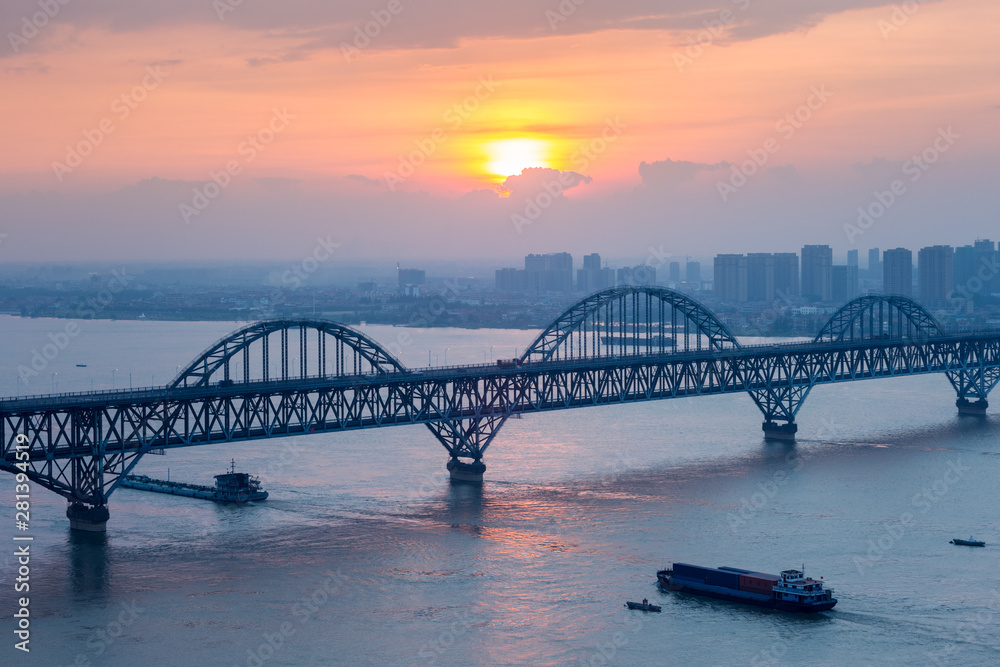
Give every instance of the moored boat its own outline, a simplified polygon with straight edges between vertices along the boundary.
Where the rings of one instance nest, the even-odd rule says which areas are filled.
[[[657,579],[660,590],[681,592],[768,608],[794,612],[817,612],[832,609],[838,602],[833,596],[833,590],[824,588],[824,583],[805,576],[804,571],[793,569],[782,571],[780,576],[729,567],[711,568],[673,562],[672,569],[658,570]]]
[[[980,547],[985,547],[985,542],[983,541],[975,540],[972,536],[967,540],[962,539],[958,538],[955,538],[950,541],[951,544],[958,545]]]

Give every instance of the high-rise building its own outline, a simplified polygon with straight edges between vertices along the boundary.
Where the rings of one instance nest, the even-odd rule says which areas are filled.
[[[868,259],[867,278],[874,280],[882,280],[883,276],[883,272],[881,258],[880,249],[876,247],[869,250]]]
[[[675,283],[679,283],[681,279],[680,278],[680,263],[676,261],[669,263],[669,281]]]
[[[832,301],[839,303],[845,303],[853,299],[858,296],[858,269],[857,265],[850,265],[838,265],[832,266]]]
[[[977,239],[974,243],[974,248],[976,252],[987,253],[991,253],[996,251],[996,244],[988,239]]]
[[[975,251],[974,246],[970,245],[960,246],[955,248],[953,263],[953,283],[956,288],[965,286],[968,282],[975,274],[977,268],[975,261]]]
[[[799,259],[796,253],[774,253],[774,298],[785,300],[799,295]]]
[[[976,277],[982,280],[983,286],[976,292],[980,298],[984,298],[996,292],[1000,292],[1000,274],[998,274],[997,267],[1000,257],[995,243],[988,240],[975,240],[974,245],[974,257]],[[972,287],[977,286],[974,281]]]
[[[426,275],[424,270],[414,269],[407,269],[397,268],[398,278],[398,287],[403,288],[410,286],[424,285],[426,282]]]
[[[599,253],[594,253],[584,256],[583,263],[583,268],[577,271],[577,290],[588,294],[614,286],[614,273],[610,268],[602,267],[601,259]]]
[[[554,253],[550,254],[530,254],[525,257],[525,265],[527,289],[533,292],[568,292],[572,290],[573,282],[573,266],[572,255],[568,253]]]
[[[749,253],[746,258],[746,300],[753,302],[773,301],[775,288],[775,269],[774,256],[769,253]]]
[[[852,249],[847,251],[847,265],[852,266],[859,267],[859,251],[856,249]]]
[[[512,293],[517,293],[525,291],[527,287],[525,271],[512,268],[502,268],[495,271],[496,289],[501,292]]]
[[[883,290],[885,294],[912,297],[913,270],[912,257],[912,252],[904,248],[887,249],[883,254]]]
[[[685,282],[689,284],[698,285],[700,284],[702,279],[701,274],[701,266],[700,262],[694,261],[687,261],[685,269]]]
[[[805,245],[802,250],[802,275],[801,288],[803,297],[817,301],[832,301],[832,249],[827,245]]]
[[[920,249],[918,253],[918,280],[919,300],[926,306],[943,306],[951,296],[954,285],[954,251],[951,246],[943,245],[937,245]]]
[[[719,254],[714,259],[714,295],[717,300],[726,302],[745,303],[747,299],[747,257],[737,254]]]

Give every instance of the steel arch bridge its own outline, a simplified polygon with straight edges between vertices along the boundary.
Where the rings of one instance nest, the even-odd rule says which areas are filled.
[[[211,345],[166,386],[147,389],[0,399],[0,469],[21,474],[70,500],[71,526],[102,530],[108,518],[107,501],[122,479],[151,450],[400,425],[425,424],[447,451],[452,480],[481,481],[485,468],[482,457],[506,419],[514,414],[746,391],[764,415],[764,437],[794,439],[796,415],[813,385],[929,373],[946,373],[957,393],[959,412],[985,415],[987,396],[1000,379],[1000,332],[949,334],[915,301],[901,296],[862,296],[837,310],[813,341],[744,347],[711,311],[686,295],[656,287],[622,287],[596,292],[570,307],[545,329],[519,359],[487,365],[409,370],[380,343],[345,325],[323,320],[270,320],[247,325]]]

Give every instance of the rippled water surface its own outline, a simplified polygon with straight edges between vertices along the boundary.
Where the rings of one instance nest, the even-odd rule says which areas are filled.
[[[62,498],[32,486],[31,654],[13,650],[13,477],[0,474],[0,497],[5,498],[0,612],[5,617],[2,665],[458,665],[669,664],[673,665],[1000,664],[1000,500],[1000,425],[993,411],[987,419],[957,417],[954,392],[944,375],[819,386],[799,413],[799,442],[793,446],[763,442],[760,413],[746,395],[703,397],[556,412],[509,420],[488,451],[483,489],[448,485],[445,452],[425,427],[404,427],[177,450],[141,460],[138,473],[207,484],[235,458],[237,467],[262,476],[269,500],[238,507],[122,489],[112,495],[107,537],[100,543],[70,535]],[[237,323],[80,322],[80,334],[27,384],[16,383],[17,372],[66,322],[1,317],[0,392],[5,395],[104,388],[160,384]],[[840,602],[833,611],[806,617],[658,592],[654,571],[673,561],[771,571],[800,566],[832,585]],[[401,356],[407,365],[466,363],[511,356],[528,345],[536,332],[415,329]],[[662,614],[625,613],[623,601],[647,597],[664,608]],[[387,344],[397,340],[402,328],[367,326],[366,333]],[[948,539],[973,534],[989,543],[986,549],[952,547]]]

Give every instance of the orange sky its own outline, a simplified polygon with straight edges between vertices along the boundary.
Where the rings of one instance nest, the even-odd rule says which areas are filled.
[[[17,54],[0,43],[0,147],[0,232],[4,218],[21,226],[22,256],[46,259],[51,249],[31,230],[72,230],[77,236],[60,251],[68,257],[161,251],[182,258],[224,247],[235,258],[295,254],[333,226],[363,255],[490,252],[507,257],[530,252],[612,250],[644,256],[648,243],[670,243],[678,253],[794,249],[804,243],[859,244],[842,230],[912,155],[930,145],[939,129],[951,127],[961,137],[935,168],[862,242],[893,247],[901,230],[921,230],[920,242],[968,242],[944,236],[941,220],[956,218],[966,237],[988,236],[996,221],[995,157],[1000,149],[1000,5],[990,0],[927,2],[885,34],[895,7],[877,0],[851,0],[862,8],[843,11],[836,0],[721,0],[740,20],[698,51],[688,47],[701,25],[721,14],[697,0],[589,2],[552,31],[542,9],[559,4],[514,0],[501,8],[446,0],[409,4],[365,50],[348,61],[339,46],[368,15],[394,0],[373,0],[369,7],[304,0],[285,0],[284,9],[246,3],[220,22],[204,0],[131,3],[135,13],[120,17],[112,0],[84,4],[70,4]],[[529,230],[512,225],[553,172],[538,172],[506,182],[504,178],[533,165],[576,173],[549,211]],[[730,198],[721,196],[718,184],[768,142],[776,149],[749,186]],[[205,183],[228,168],[235,168],[231,186],[193,224],[182,210]],[[0,22],[8,36],[34,7],[33,0],[12,0],[0,8]],[[605,237],[609,218],[635,232]],[[132,90],[144,98],[126,109],[120,98]],[[783,118],[795,112],[809,117],[792,129]],[[230,238],[251,231],[246,247],[231,245]],[[71,165],[70,146],[90,153]],[[816,89],[830,96],[817,104]],[[150,70],[163,79],[151,86]]]
[[[736,159],[774,133],[775,121],[805,101],[811,85],[825,84],[835,95],[783,149],[782,159],[803,163],[844,163],[902,156],[936,126],[948,123],[986,132],[996,123],[1000,89],[1000,39],[984,26],[1000,26],[1000,6],[985,0],[927,4],[885,40],[876,24],[892,13],[885,7],[833,15],[813,29],[729,44],[711,44],[680,73],[672,56],[683,52],[684,35],[650,31],[613,30],[583,35],[466,41],[456,48],[369,50],[347,63],[338,48],[310,52],[303,60],[248,66],[247,59],[279,57],[296,42],[292,37],[262,39],[259,31],[233,29],[224,23],[112,32],[94,28],[43,35],[45,49],[3,59],[0,138],[6,158],[0,167],[7,182],[46,188],[109,188],[150,176],[195,180],[237,156],[238,143],[265,126],[274,108],[285,108],[297,117],[248,168],[261,175],[319,179],[357,174],[379,180],[439,127],[445,136],[404,187],[464,191],[503,180],[485,170],[490,144],[504,138],[531,138],[548,144],[549,167],[573,169],[572,153],[599,135],[607,119],[619,118],[628,128],[586,171],[601,183],[637,181],[637,163],[669,158],[707,163]],[[60,185],[50,165],[106,116],[115,122],[115,131]],[[149,63],[159,63],[168,76],[125,120],[110,112],[113,100],[140,84]],[[457,115],[443,115],[475,92],[480,76],[499,83],[456,128]],[[995,154],[998,135],[990,131],[965,149]]]

